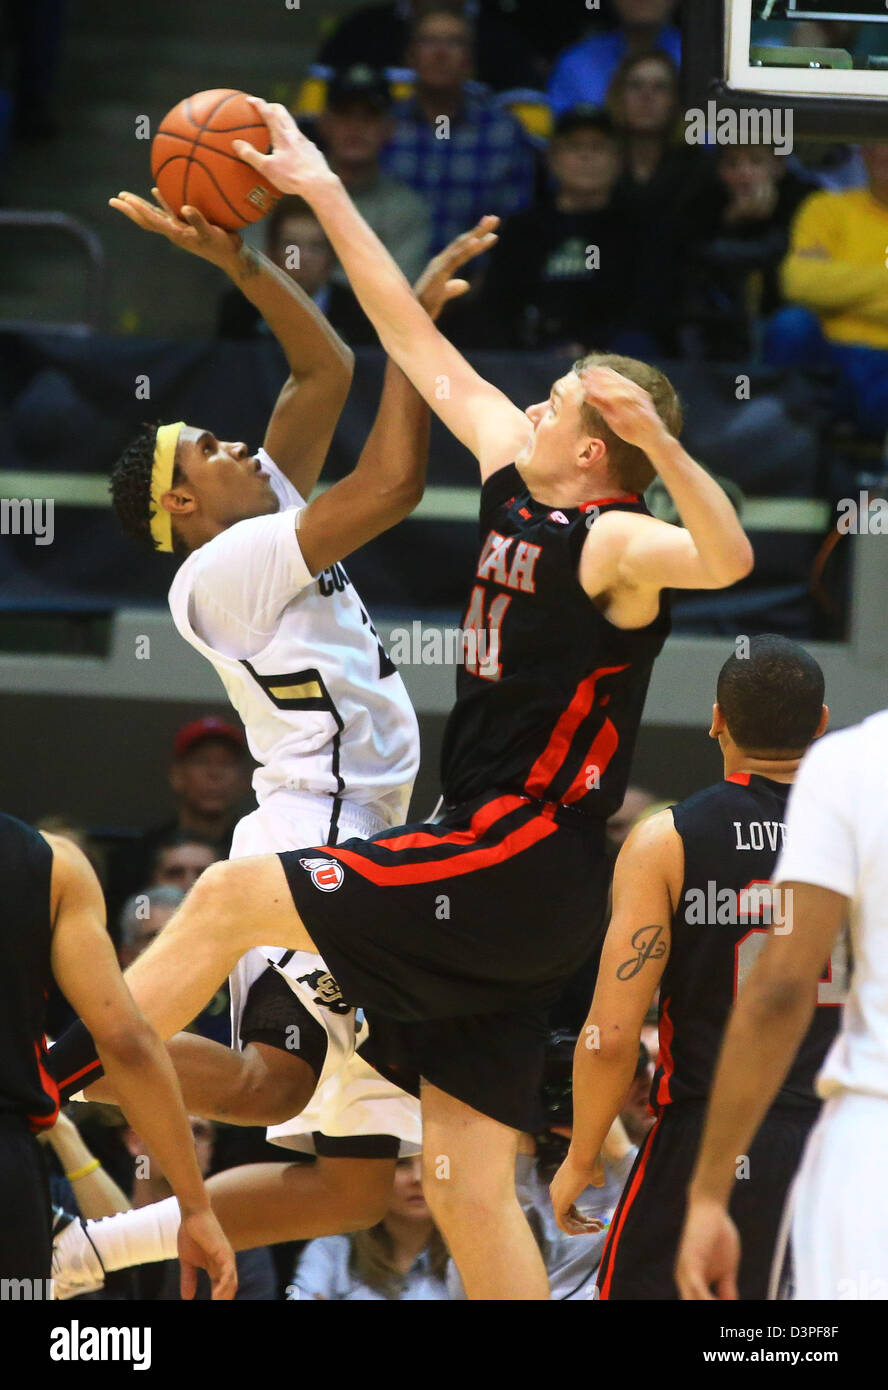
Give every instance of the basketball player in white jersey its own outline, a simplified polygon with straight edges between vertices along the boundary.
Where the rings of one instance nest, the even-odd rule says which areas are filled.
[[[888,798],[888,709],[855,726],[821,739],[804,757],[788,806],[786,845],[775,868],[774,881],[792,899],[792,931],[771,935],[738,999],[723,1046],[689,1199],[675,1277],[685,1300],[735,1299],[740,1240],[727,1212],[738,1156],[745,1153],[788,1069],[815,1008],[817,980],[843,926],[849,924],[853,971],[842,1026],[818,1076],[818,1089],[826,1102],[810,1137],[790,1200],[794,1299],[888,1300],[888,1198],[884,1178],[884,1157],[888,1136]]]
[[[351,378],[352,355],[299,287],[267,261],[187,208],[181,221],[129,193],[111,201],[134,222],[221,266],[260,310],[282,344],[291,369],[258,454],[184,423],[146,428],[115,467],[111,486],[118,515],[133,538],[184,557],[170,591],[171,614],[182,637],[213,664],[244,724],[251,753],[260,764],[253,781],[259,806],[235,830],[231,858],[373,834],[404,821],[419,761],[418,725],[407,694],[340,562],[347,554],[409,514],[422,494],[428,445],[428,409],[398,369],[389,363],[379,414],[354,472],[308,505]],[[250,951],[231,976],[233,1050],[193,1034],[180,1034],[168,1044],[189,1112],[232,1123],[268,1125],[271,1140],[319,1156],[313,1166],[256,1165],[216,1176],[211,1187],[215,1210],[237,1248],[364,1228],[384,1213],[398,1152],[416,1153],[420,1143],[419,1104],[355,1055],[355,1017],[319,955],[271,947]],[[431,263],[416,289],[431,316],[468,287],[454,272],[495,242],[492,217],[453,243]],[[113,1220],[95,1238],[109,1269],[166,1255],[176,1216],[171,1207],[161,1236],[137,1213]],[[115,1099],[105,1080],[90,1084],[88,1068],[80,1081],[91,1099]],[[141,1227],[129,1240],[126,1221]]]

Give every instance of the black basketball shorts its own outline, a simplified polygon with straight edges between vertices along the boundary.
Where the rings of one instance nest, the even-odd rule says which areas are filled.
[[[276,969],[270,966],[250,985],[240,1022],[241,1044],[261,1043],[300,1058],[312,1069],[316,1083],[323,1071],[328,1045],[327,1033]],[[294,1026],[300,1041],[298,1054],[293,1051],[292,1040]]]
[[[705,1117],[705,1103],[689,1100],[665,1107],[641,1148],[612,1219],[599,1270],[598,1296],[607,1300],[678,1300],[674,1266],[685,1215],[687,1188],[696,1161]],[[777,1105],[770,1110],[738,1171],[729,1212],[739,1230],[742,1248],[737,1290],[742,1300],[765,1300],[786,1196],[818,1111]]]
[[[7,1280],[49,1280],[51,1264],[51,1213],[49,1188],[41,1147],[31,1132],[27,1120],[18,1114],[0,1114],[0,1278]]]
[[[451,813],[440,822],[409,825],[358,841],[280,854],[297,910],[348,1002],[365,1009],[376,1056],[400,1068],[415,1067],[426,1080],[512,1128],[533,1129],[539,1120],[538,1095],[548,1015],[565,981],[588,959],[602,932],[609,878],[602,825],[575,812],[565,812],[518,795],[503,794]]]

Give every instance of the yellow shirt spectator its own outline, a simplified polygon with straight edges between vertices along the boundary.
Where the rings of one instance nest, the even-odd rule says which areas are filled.
[[[817,192],[801,206],[793,227],[790,251],[781,270],[783,293],[788,301],[807,308],[818,316],[825,336],[835,343],[855,344],[888,351],[888,205],[876,198],[868,188],[841,192]]]

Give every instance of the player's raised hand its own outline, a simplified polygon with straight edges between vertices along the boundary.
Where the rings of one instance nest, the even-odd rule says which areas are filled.
[[[675,1276],[681,1298],[688,1301],[738,1300],[737,1280],[740,1258],[740,1242],[737,1230],[727,1211],[720,1203],[700,1198],[690,1198],[675,1267]],[[716,1294],[711,1292],[712,1285],[716,1285]]]
[[[234,1296],[238,1283],[234,1253],[213,1211],[208,1209],[183,1215],[178,1236],[178,1249],[180,1264],[180,1289],[182,1300],[194,1299],[197,1283],[197,1268],[204,1268],[208,1273],[212,1283],[212,1300],[231,1300]]]
[[[272,141],[272,151],[264,155],[248,142],[239,139],[232,142],[232,150],[241,159],[260,173],[264,179],[283,193],[299,194],[309,201],[313,192],[321,185],[337,181],[321,151],[301,132],[289,111],[281,103],[267,103],[263,99],[251,96],[248,100],[268,128]]]
[[[598,366],[584,368],[579,374],[586,401],[597,409],[607,424],[621,439],[646,451],[670,436],[666,426],[658,414],[650,394],[640,386],[608,367]]]
[[[470,287],[469,282],[461,278],[454,278],[459,269],[491,248],[498,239],[496,232],[500,219],[495,216],[489,215],[482,218],[473,229],[457,237],[429,263],[414,286],[414,292],[432,320],[436,320],[444,307],[449,301],[466,293]]]
[[[603,1161],[599,1155],[591,1166],[579,1164],[569,1151],[550,1184],[550,1196],[556,1221],[560,1229],[567,1235],[591,1234],[603,1229],[604,1223],[599,1219],[583,1214],[574,1204],[588,1186],[602,1187],[605,1180]]]
[[[224,268],[228,267],[239,252],[242,243],[239,235],[210,224],[194,207],[184,206],[178,217],[155,187],[152,191],[156,206],[140,196],[125,191],[109,200],[109,204],[142,229],[162,235],[174,245]]]

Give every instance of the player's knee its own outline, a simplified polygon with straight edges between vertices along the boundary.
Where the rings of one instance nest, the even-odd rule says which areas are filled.
[[[423,1151],[423,1190],[426,1201],[437,1223],[443,1228],[454,1220],[482,1225],[497,1221],[505,1209],[517,1200],[512,1173],[501,1173],[481,1163],[476,1166],[469,1159],[462,1162],[452,1159],[447,1155]]]
[[[203,871],[189,890],[181,911],[181,916],[222,912],[229,896],[231,861],[221,860],[210,865]],[[212,922],[208,920],[207,924],[208,928],[216,925],[217,918],[214,914]]]
[[[432,1185],[423,1186],[427,1204],[436,1223],[446,1237],[457,1231],[471,1231],[477,1233],[489,1227],[492,1240],[500,1229],[504,1212],[508,1207],[510,1198],[504,1193],[487,1194],[459,1188],[437,1179]]]
[[[342,1233],[346,1234],[369,1229],[382,1221],[388,1212],[391,1201],[395,1162],[382,1159],[363,1160],[322,1157],[317,1160],[319,1174],[328,1192],[335,1195]]]
[[[216,937],[239,956],[241,952],[236,937],[238,918],[235,896],[232,890],[239,866],[236,862],[223,860],[212,864],[203,871],[190,890],[181,909],[180,923],[198,924],[202,935]]]
[[[367,1192],[349,1193],[344,1209],[344,1233],[349,1234],[370,1229],[382,1222],[388,1213],[390,1202],[390,1191],[385,1195],[371,1190]]]

